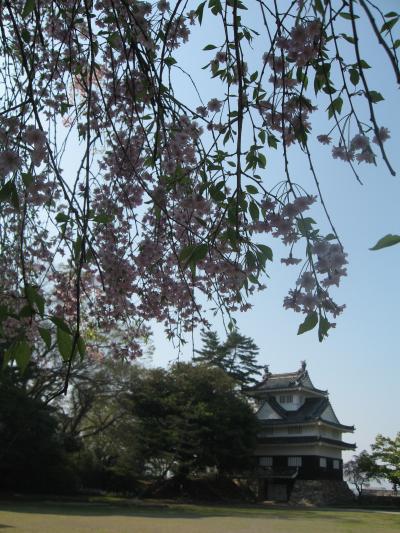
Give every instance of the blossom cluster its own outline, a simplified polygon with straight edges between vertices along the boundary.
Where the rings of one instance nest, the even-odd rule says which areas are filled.
[[[332,149],[332,155],[334,159],[340,159],[347,162],[355,160],[360,163],[363,162],[371,164],[376,164],[376,157],[373,151],[369,137],[363,133],[359,133],[354,135],[350,142],[348,148],[344,145],[334,146]],[[386,140],[390,138],[390,134],[387,128],[381,127],[378,132],[378,135],[373,136],[372,142],[376,144],[385,142]],[[317,138],[322,144],[330,144],[330,138],[325,135],[321,135]]]
[[[345,266],[347,263],[347,255],[339,244],[331,242],[325,239],[321,239],[315,241],[311,249],[312,265],[313,269],[304,271],[297,281],[297,288],[290,291],[288,296],[284,299],[284,308],[307,314],[311,313],[318,309],[331,314],[335,317],[342,312],[345,306],[340,306],[334,303],[326,289],[333,285],[339,286],[342,277],[348,275]]]
[[[251,305],[247,298],[257,289],[264,289],[261,278],[270,253],[252,241],[255,233],[269,243],[274,237],[290,247],[289,256],[281,261],[288,265],[302,261],[292,255],[295,245],[304,239],[307,243],[306,262],[295,288],[285,300],[285,307],[308,314],[315,311],[336,316],[343,308],[334,304],[327,291],[346,275],[346,256],[338,243],[321,237],[306,214],[317,198],[290,182],[286,148],[297,141],[305,151],[315,105],[306,82],[308,69],[317,72],[328,51],[327,26],[303,3],[292,3],[290,14],[277,14],[279,22],[269,35],[271,45],[260,71],[251,72],[245,56],[245,40],[251,46],[254,35],[234,12],[241,4],[227,2],[223,11],[218,2],[203,3],[193,12],[185,3],[108,0],[54,2],[47,0],[35,3],[17,0],[1,9],[0,60],[3,68],[0,122],[0,182],[2,199],[0,233],[0,295],[6,311],[0,318],[2,337],[11,345],[23,340],[43,346],[49,338],[41,333],[59,328],[73,340],[83,336],[93,357],[109,356],[132,358],[140,355],[152,319],[164,325],[168,337],[179,336],[206,322],[203,310],[206,305],[217,311],[247,310]],[[179,100],[175,85],[177,50],[191,39],[191,26],[201,22],[202,10],[208,9],[224,21],[223,43],[205,48],[214,51],[209,66],[212,76],[221,79],[223,90],[195,103]],[[390,135],[386,128],[372,127],[333,147],[331,156],[348,161],[375,162],[372,145],[380,146]],[[267,162],[264,152],[280,143],[284,148],[286,188],[262,185]],[[331,144],[331,133],[317,137],[322,144]],[[264,69],[273,91],[263,88]],[[250,149],[246,144],[251,135],[242,133],[252,127],[253,139]],[[337,90],[327,84],[327,96]]]

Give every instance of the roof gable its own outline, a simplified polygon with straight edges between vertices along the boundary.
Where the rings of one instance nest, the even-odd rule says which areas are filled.
[[[268,402],[269,401],[265,401],[257,412],[256,415],[258,419],[263,420],[279,420],[283,418],[277,413],[275,409],[274,410]]]
[[[340,424],[340,423],[330,403],[328,403],[328,404],[324,411],[321,413],[320,418],[325,421],[331,422],[336,424]]]
[[[307,371],[306,371],[303,376],[301,381],[301,385],[305,387],[307,387],[313,389],[315,388],[311,380]]]

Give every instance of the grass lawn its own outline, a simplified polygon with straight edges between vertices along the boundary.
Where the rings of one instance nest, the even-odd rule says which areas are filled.
[[[105,502],[0,502],[0,533],[34,532],[41,533],[70,533],[81,532],[112,533],[245,533],[355,533],[362,532],[379,533],[400,532],[400,513],[393,512],[313,509],[278,509],[235,507],[219,507],[169,504],[124,504],[117,500]]]

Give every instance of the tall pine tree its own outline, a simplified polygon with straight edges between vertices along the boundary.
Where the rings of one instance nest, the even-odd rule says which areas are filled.
[[[257,376],[260,376],[263,365],[259,365],[257,361],[257,357],[259,353],[259,349],[252,339],[241,334],[236,329],[229,333],[225,342],[221,343],[216,332],[212,331],[203,331],[201,335],[203,346],[201,350],[196,350],[197,356],[194,357],[194,363],[201,363],[221,368],[243,388],[253,385],[258,381]]]

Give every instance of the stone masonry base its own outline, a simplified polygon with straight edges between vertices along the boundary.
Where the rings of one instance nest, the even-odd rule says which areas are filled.
[[[295,505],[315,505],[319,506],[351,503],[355,497],[346,482],[334,480],[296,480],[290,495],[289,503]]]

